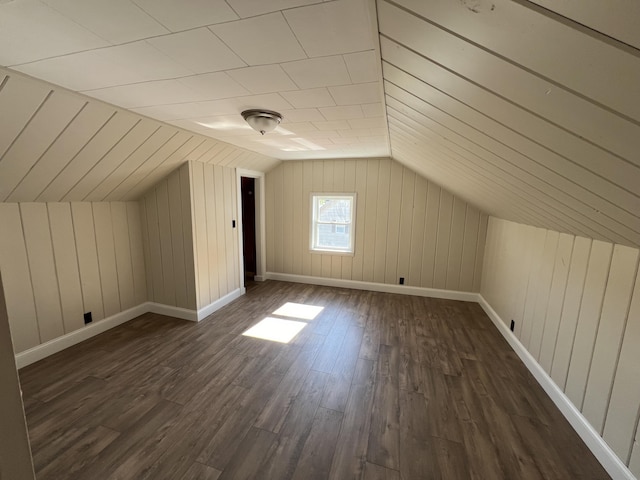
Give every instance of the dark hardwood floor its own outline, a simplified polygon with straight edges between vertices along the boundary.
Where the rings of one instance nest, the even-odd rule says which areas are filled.
[[[254,285],[245,296],[198,324],[150,313],[20,371],[37,479],[150,479],[201,480],[224,479],[484,479],[600,479],[609,478],[477,304],[270,281]],[[243,336],[244,331],[267,316],[295,321],[272,313],[287,302],[325,307],[315,319],[303,321],[307,325],[287,344]]]

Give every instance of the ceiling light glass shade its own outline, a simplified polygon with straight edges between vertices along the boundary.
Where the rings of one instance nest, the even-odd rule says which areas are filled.
[[[246,110],[241,113],[242,116],[249,125],[255,130],[263,135],[274,130],[281,122],[283,118],[282,115],[276,112],[267,110],[250,109],[252,110]]]

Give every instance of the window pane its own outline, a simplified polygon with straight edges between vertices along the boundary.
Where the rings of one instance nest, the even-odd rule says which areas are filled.
[[[324,248],[348,250],[350,246],[350,225],[334,225],[320,224],[316,227],[318,228],[317,243],[317,247]]]
[[[323,198],[322,197],[318,199],[318,221],[325,222],[349,223],[351,220],[351,199],[345,199]]]

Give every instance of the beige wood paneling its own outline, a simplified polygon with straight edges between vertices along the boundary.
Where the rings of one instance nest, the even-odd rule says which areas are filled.
[[[41,201],[124,201],[137,199],[181,164],[190,159],[201,158],[207,162],[265,171],[277,164],[278,160],[154,120],[0,67],[0,111],[5,112],[0,119],[0,201],[20,202]]]
[[[640,477],[640,444],[637,440],[633,445],[632,455],[629,463],[629,467],[631,471],[636,477]]]
[[[613,245],[605,242],[593,241],[584,289],[570,363],[565,392],[572,402],[581,410],[595,342],[610,265]]]
[[[132,258],[129,227],[127,216],[127,204],[122,202],[110,203],[116,266],[117,278],[121,310],[126,310],[136,305]]]
[[[65,333],[64,329],[58,284],[46,204],[24,203],[19,205],[22,219],[27,255],[31,276],[41,342],[45,342],[61,336]]]
[[[620,458],[625,462],[630,456],[633,445],[634,435],[637,426],[634,422],[629,420],[637,416],[640,411],[640,352],[639,346],[640,342],[640,273],[636,276],[634,290],[617,366],[610,400],[604,425],[603,438]]]
[[[29,266],[27,256],[19,205],[0,203],[0,252],[0,267],[3,277],[11,279],[4,284],[5,297],[15,352],[19,352],[35,346],[41,343]]]
[[[558,333],[555,339],[554,353],[552,361],[551,376],[557,385],[564,390],[566,383],[569,366],[583,294],[592,241],[583,237],[575,237],[569,272]]]
[[[504,320],[508,323],[509,304],[514,305],[516,323],[522,300],[512,301],[514,283],[521,286],[528,282],[525,303],[534,297],[536,304],[546,300],[546,315],[532,315],[527,318],[531,332],[529,344],[522,342],[533,356],[537,355],[536,331],[542,330],[542,342],[538,361],[593,427],[632,471],[637,468],[632,455],[633,444],[637,429],[640,398],[637,345],[640,332],[638,260],[640,256],[638,249],[525,226],[492,217],[489,223],[481,293]],[[550,259],[553,273],[549,282],[541,272],[548,269]],[[516,326],[515,335],[522,341],[527,329],[520,331]],[[557,247],[552,256],[550,246],[556,243]],[[540,297],[545,285],[548,292]],[[532,281],[538,288],[531,289]]]
[[[457,290],[478,288],[484,246],[478,251],[479,242],[484,240],[487,217],[470,205],[398,163],[388,159],[350,159],[317,161],[285,162],[267,174],[267,232],[268,270],[281,273],[310,272],[305,275],[339,278],[397,284],[400,277],[404,277],[406,285]],[[355,252],[353,256],[310,253],[309,248],[309,214],[302,215],[303,222],[293,221],[297,218],[293,205],[303,205],[303,212],[308,211],[309,196],[310,192],[346,192],[356,192]],[[303,188],[296,187],[295,181],[300,175],[302,169]],[[283,247],[284,237],[290,237]],[[300,254],[290,255],[297,250]],[[309,172],[311,178],[305,181]]]
[[[616,245],[614,250],[597,333],[586,390],[582,413],[601,435],[604,426],[604,422],[610,397],[624,333],[638,267],[638,249]]]
[[[71,213],[71,205],[67,203],[47,203],[53,249],[63,317],[65,334],[84,327],[83,316],[84,310],[77,252]]]
[[[92,204],[94,225],[99,267],[104,310],[105,317],[109,317],[121,311],[120,296],[119,297],[117,266],[116,261],[113,228],[111,213],[111,207],[109,203],[101,202]]]
[[[15,326],[16,351],[20,352],[84,327],[83,313],[92,312],[93,323],[147,301],[146,284],[140,226],[140,217],[136,203],[4,203],[0,204],[0,213],[3,227],[0,231],[0,268],[12,277],[5,285],[10,320]]]

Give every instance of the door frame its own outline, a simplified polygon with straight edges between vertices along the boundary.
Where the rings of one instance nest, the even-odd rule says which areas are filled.
[[[256,270],[255,281],[264,281],[266,272],[266,228],[265,219],[266,215],[265,202],[265,173],[263,172],[236,168],[237,186],[238,222],[239,264],[239,269],[242,293],[245,293],[244,272],[243,237],[242,211],[241,176],[255,179],[256,222]]]

